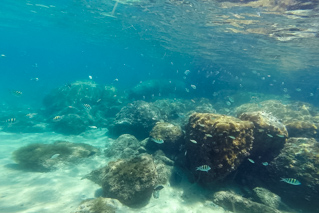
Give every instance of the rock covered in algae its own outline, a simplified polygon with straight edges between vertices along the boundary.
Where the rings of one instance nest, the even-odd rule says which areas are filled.
[[[148,142],[147,147],[152,149],[153,148],[160,149],[166,151],[173,152],[177,150],[182,138],[183,134],[181,127],[170,123],[164,122],[158,122],[153,128],[150,133],[150,139]],[[159,144],[153,141],[153,140],[157,141],[161,140],[164,142],[161,144]]]
[[[86,200],[81,203],[72,213],[109,213],[124,212],[128,212],[131,210],[130,209],[119,202],[118,200],[109,198],[105,198],[99,197],[100,198]]]
[[[318,131],[319,124],[318,120],[319,116],[319,111],[315,107],[310,104],[301,102],[297,102],[288,104],[284,104],[277,100],[268,100],[258,103],[259,104],[254,103],[244,104],[236,108],[236,113],[239,117],[239,115],[245,112],[263,111],[271,114],[280,120],[286,127],[288,131],[290,137],[310,137],[319,138]]]
[[[134,158],[130,160],[119,160],[114,162],[110,162],[106,168],[105,166],[105,175],[102,180],[102,186],[105,196],[117,199],[126,205],[131,206],[141,206],[146,205],[151,197],[154,188],[157,183],[157,174],[155,165],[151,156],[146,154]]]
[[[140,154],[146,151],[144,147],[142,147],[140,142],[132,135],[128,134],[124,134],[120,136],[112,143],[112,145],[107,148],[104,152],[106,157],[110,157],[115,156],[122,158],[131,158]]]
[[[139,138],[146,138],[153,127],[155,126],[156,122],[160,121],[162,117],[159,108],[155,107],[152,103],[148,103],[144,101],[136,101],[122,108],[119,113],[116,114],[116,118],[114,122],[110,127],[110,132],[116,135],[121,134],[131,134]]]
[[[210,181],[222,179],[237,168],[248,155],[252,148],[253,138],[253,130],[254,126],[252,122],[247,121],[243,121],[233,117],[208,113],[195,113],[190,116],[186,129],[185,145],[186,165],[191,172],[202,182],[210,182]],[[207,172],[208,173],[196,170],[196,168],[203,165],[207,165],[212,168]]]
[[[99,152],[99,150],[90,145],[81,143],[74,143],[62,141],[58,141],[52,144],[32,144],[22,147],[17,150],[13,152],[13,159],[23,168],[28,169],[34,171],[46,172],[55,169],[62,163],[73,162],[77,162],[78,160],[92,156]]]
[[[304,138],[289,138],[287,142],[279,155],[267,166],[268,174],[256,177],[268,184],[271,190],[282,197],[286,203],[296,207],[305,209],[308,212],[319,212],[319,206],[318,199],[319,195],[319,142],[314,139]],[[298,180],[301,184],[296,186],[280,181],[282,178],[293,178]]]
[[[218,191],[220,192],[216,192],[213,196],[213,202],[222,207],[230,211],[241,213],[271,213],[280,213],[280,211],[276,209],[266,205],[252,201],[248,199],[236,194],[232,192],[224,191]]]
[[[119,111],[122,100],[114,86],[103,86],[91,81],[77,81],[71,84],[67,84],[50,92],[44,99],[45,113],[48,118],[47,122],[51,124],[53,130],[65,134],[78,134],[85,131],[90,126],[106,126],[108,117],[113,116]]]
[[[284,146],[287,136],[288,138],[288,133],[286,128],[277,118],[270,114],[262,111],[258,111],[256,112],[252,112],[242,113],[239,117],[239,119],[253,122],[255,127],[254,132],[254,141],[253,148],[251,152],[251,158],[255,159],[260,156],[261,160],[265,162],[269,162],[280,153],[280,151]]]

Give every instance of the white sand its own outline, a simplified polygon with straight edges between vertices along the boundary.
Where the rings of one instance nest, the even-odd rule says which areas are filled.
[[[12,152],[23,146],[32,143],[51,143],[58,140],[62,140],[71,142],[86,143],[97,147],[104,148],[106,143],[113,141],[104,136],[105,130],[92,130],[80,136],[66,136],[54,133],[39,133],[17,134],[0,132],[0,212],[3,213],[68,213],[74,211],[81,201],[90,198],[94,198],[96,190],[101,189],[98,185],[86,179],[81,180],[82,177],[93,170],[106,165],[110,159],[108,160],[102,155],[90,158],[79,164],[70,166],[63,166],[55,171],[45,173],[33,172],[28,172],[15,169],[15,164],[11,156]],[[132,209],[131,212],[151,212],[155,213],[166,212],[185,212],[189,213],[212,212],[224,212],[221,208],[215,207],[203,198],[201,189],[184,181],[183,187],[178,189],[166,186],[161,190],[159,199],[152,198],[149,204],[141,209]]]

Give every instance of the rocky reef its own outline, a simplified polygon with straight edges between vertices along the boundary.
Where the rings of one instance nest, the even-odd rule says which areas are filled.
[[[112,145],[107,148],[104,152],[106,157],[111,157],[115,156],[124,159],[131,158],[146,152],[146,150],[138,140],[132,135],[126,134],[124,134],[120,136],[112,143]]]
[[[280,153],[280,151],[284,146],[287,136],[288,138],[288,133],[286,128],[277,118],[270,114],[262,111],[258,111],[256,112],[252,112],[242,113],[239,117],[241,120],[252,121],[255,127],[254,130],[254,139],[253,148],[250,153],[250,158],[254,159],[258,159],[263,162],[269,162]]]
[[[235,170],[248,155],[252,148],[253,142],[253,130],[254,126],[252,122],[247,121],[243,121],[233,117],[223,115],[207,113],[195,113],[190,116],[189,121],[186,127],[186,135],[184,143],[185,147],[185,155],[186,167],[198,178],[200,182],[205,183],[223,179],[225,177],[230,173]],[[199,171],[195,169],[203,165],[207,165],[212,169],[207,172]]]
[[[93,171],[85,177],[89,179],[102,186],[105,197],[113,198],[117,199],[124,204],[131,207],[140,207],[146,205],[151,197],[154,189],[158,181],[158,175],[155,164],[153,158],[147,154],[143,154],[138,156],[131,159],[126,160],[122,159],[116,161],[110,162],[107,166],[97,170]]]
[[[263,111],[272,115],[281,121],[286,127],[288,131],[290,137],[312,137],[317,138],[319,137],[318,132],[319,123],[318,121],[319,115],[319,111],[315,107],[310,104],[301,102],[296,102],[287,104],[283,104],[281,101],[275,100],[269,100],[258,103],[252,103],[244,104],[236,108],[235,112],[238,116],[243,113],[246,112]]]
[[[260,178],[266,182],[270,189],[285,199],[286,203],[296,207],[302,207],[309,212],[319,212],[319,206],[317,199],[319,196],[319,142],[312,138],[289,138],[280,154],[267,166],[268,174],[258,178]],[[296,186],[280,181],[282,178],[293,178],[298,180],[302,184]]]
[[[244,213],[248,212],[251,213],[280,213],[282,212],[270,206],[265,205],[261,203],[255,202],[249,199],[243,197],[239,195],[232,192],[226,191],[220,191],[214,194],[212,199],[214,203],[223,207],[228,210],[235,212]]]
[[[143,139],[148,136],[149,133],[156,123],[161,120],[161,113],[159,109],[152,104],[144,101],[136,101],[124,107],[116,115],[115,121],[109,127],[111,133],[115,135],[127,134],[131,134],[135,136],[140,139]]]
[[[17,150],[13,152],[13,158],[16,163],[18,163],[21,168],[33,171],[42,172],[47,172],[56,169],[60,165],[64,163],[75,163],[84,158],[92,156],[98,153],[99,150],[90,145],[81,143],[73,143],[62,141],[58,141],[52,144],[32,144],[22,147]]]
[[[127,92],[129,93],[128,98],[133,99],[138,99],[151,100],[160,97],[167,97],[172,96],[176,97],[176,95],[181,94],[185,94],[185,83],[181,81],[156,80],[148,80],[142,82],[131,89]]]
[[[145,147],[151,150],[161,149],[162,150],[168,154],[172,154],[178,151],[179,146],[183,137],[183,133],[181,127],[170,123],[164,122],[158,122],[153,128],[150,133],[150,138],[147,143]],[[154,141],[163,141],[163,143],[159,144]]]
[[[47,122],[51,124],[53,130],[65,134],[79,134],[84,131],[85,131],[88,126],[97,126],[101,127],[107,125],[107,118],[116,114],[119,110],[122,103],[122,99],[115,87],[111,86],[105,86],[99,85],[92,81],[77,81],[73,83],[65,85],[52,91],[44,99],[45,113],[48,118]]]

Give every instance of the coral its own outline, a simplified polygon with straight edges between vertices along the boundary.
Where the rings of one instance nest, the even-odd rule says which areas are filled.
[[[86,158],[98,153],[98,149],[95,148],[87,144],[79,143],[74,143],[59,141],[52,144],[32,144],[22,147],[17,150],[13,152],[13,158],[22,168],[27,169],[34,171],[45,172],[55,169],[59,163],[74,162],[82,158]]]
[[[102,186],[104,193],[106,197],[116,198],[124,204],[131,206],[141,206],[146,205],[152,194],[154,187],[157,182],[157,174],[155,166],[152,157],[145,154],[134,158],[130,160],[120,160],[113,162],[109,163],[106,168],[105,174],[106,174],[102,180]]]
[[[288,138],[288,133],[286,128],[277,118],[270,114],[262,111],[258,111],[256,112],[251,112],[243,113],[238,117],[242,120],[250,121],[254,123],[255,128],[254,129],[254,139],[253,148],[251,152],[251,159],[259,159],[263,162],[269,162],[280,153],[280,151],[284,146],[287,136]]]
[[[237,168],[250,151],[252,147],[253,137],[253,130],[254,126],[252,122],[246,121],[242,121],[233,117],[208,113],[195,113],[190,116],[186,129],[185,145],[186,165],[191,172],[198,177],[200,173],[200,182],[210,182],[210,181],[222,179]],[[207,173],[201,174],[201,173],[195,169],[202,165],[207,165],[211,167],[211,170]]]

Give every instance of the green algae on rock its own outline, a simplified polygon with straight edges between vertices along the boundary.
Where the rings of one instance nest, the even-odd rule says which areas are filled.
[[[186,135],[184,143],[186,151],[186,167],[197,177],[199,177],[199,173],[195,171],[197,167],[203,165],[209,165],[212,169],[206,174],[201,174],[199,181],[204,183],[222,179],[227,176],[230,172],[234,171],[249,154],[252,148],[253,138],[253,130],[254,126],[252,122],[247,121],[243,121],[233,117],[222,115],[207,113],[195,113],[190,116],[189,122],[186,127]],[[190,140],[196,141],[198,143],[191,143]]]

